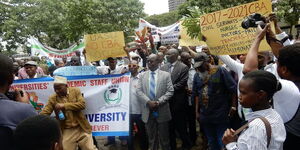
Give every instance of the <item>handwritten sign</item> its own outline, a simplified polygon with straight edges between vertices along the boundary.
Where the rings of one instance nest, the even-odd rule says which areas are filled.
[[[259,13],[264,16],[265,16],[272,12],[272,6],[270,0],[262,0],[242,5],[211,13],[201,16],[200,19],[201,32],[207,39],[206,43],[210,48],[210,52],[213,54],[219,54],[217,55],[226,54],[240,54],[247,53],[251,46],[256,34],[256,28],[243,29],[241,26],[242,21],[249,15],[255,13]],[[265,40],[263,40],[260,46],[260,51],[270,50],[269,46]]]
[[[191,38],[187,33],[187,28],[180,24],[180,34],[179,45],[182,46],[196,46],[205,45],[207,44],[203,41],[198,40],[197,38],[195,39]]]
[[[107,59],[109,57],[119,57],[126,56],[126,54],[123,49],[125,45],[124,36],[124,34],[121,30],[117,32],[102,33],[96,34],[89,34],[84,36],[85,43],[86,47],[85,46],[86,52],[86,56],[88,61],[98,61],[103,59]]]
[[[95,66],[65,66],[67,67],[62,67],[55,70],[53,74],[56,76],[74,76],[91,75],[97,75],[97,70]]]

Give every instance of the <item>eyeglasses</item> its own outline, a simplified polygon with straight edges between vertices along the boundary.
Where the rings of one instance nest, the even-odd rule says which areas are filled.
[[[136,64],[129,64],[128,67],[131,68],[137,68],[139,66]]]

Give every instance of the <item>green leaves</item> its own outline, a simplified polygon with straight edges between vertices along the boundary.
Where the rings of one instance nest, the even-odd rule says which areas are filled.
[[[298,0],[283,0],[279,1],[276,1],[278,2],[274,4],[276,14],[281,20],[286,22],[290,24],[292,26],[297,24],[299,20],[300,16],[300,1]]]
[[[0,3],[0,35],[3,41],[13,41],[8,44],[13,47],[6,47],[9,49],[13,49],[20,43],[24,43],[29,36],[35,36],[43,43],[45,43],[49,46],[60,49],[68,47],[83,38],[84,34],[109,32],[116,31],[124,31],[126,35],[132,35],[134,28],[136,28],[138,24],[138,19],[144,16],[143,9],[143,4],[138,0],[8,0],[12,5],[5,5]]]
[[[200,16],[206,13],[202,12],[199,7],[195,6],[196,7],[192,7],[188,8],[189,14],[186,14],[186,15],[183,19],[182,25],[187,28],[187,34],[192,38],[202,40],[202,37],[200,25]]]
[[[181,16],[180,15],[179,16],[177,11],[172,11],[170,12],[157,15],[152,15],[145,18],[145,20],[152,24],[157,26],[160,27],[167,26],[173,24],[179,20]]]

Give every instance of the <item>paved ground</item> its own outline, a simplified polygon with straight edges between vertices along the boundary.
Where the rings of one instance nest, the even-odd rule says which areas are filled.
[[[97,142],[99,150],[128,150],[128,148],[123,146],[121,146],[121,143],[119,139],[117,137],[116,139],[116,143],[115,145],[105,146],[104,147],[104,143],[106,143],[107,138],[105,137],[96,137]],[[198,135],[198,138],[196,142],[196,145],[191,149],[194,150],[205,150],[202,147],[202,142],[201,137],[200,139]],[[177,140],[178,146],[178,148],[181,144],[181,141],[179,139]],[[197,131],[199,136],[199,126],[197,126]],[[140,150],[137,145],[135,150]]]

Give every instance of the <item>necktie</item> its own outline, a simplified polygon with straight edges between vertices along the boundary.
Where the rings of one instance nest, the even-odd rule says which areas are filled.
[[[172,69],[173,65],[171,63],[169,66],[169,73],[173,72],[172,71]]]
[[[151,72],[150,83],[150,97],[148,97],[152,100],[156,99],[155,98],[155,93],[156,95],[155,90],[155,85],[156,87],[155,82],[155,72]]]

